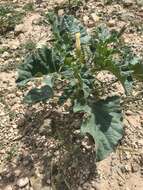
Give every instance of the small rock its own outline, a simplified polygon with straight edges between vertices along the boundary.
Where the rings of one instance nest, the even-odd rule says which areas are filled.
[[[126,111],[126,115],[132,115],[134,113],[132,111],[128,110]]]
[[[42,18],[37,18],[33,20],[32,23],[33,24],[38,25],[40,23],[41,19]]]
[[[12,190],[13,189],[11,185],[9,185],[5,187],[4,190]]]
[[[15,28],[15,34],[19,34],[23,32],[24,32],[24,25],[22,24],[18,24],[20,25],[16,25]]]
[[[97,190],[100,190],[101,188],[99,184],[100,183],[95,182],[97,181],[92,181],[92,187]]]
[[[21,172],[22,171],[18,169],[14,171],[15,176],[18,177],[20,176]]]
[[[1,149],[3,150],[0,150],[0,154],[5,154],[6,150],[5,152],[5,149]]]
[[[131,169],[129,165],[124,165],[120,167],[122,168],[121,169],[122,173],[127,173],[131,171]]]
[[[22,178],[17,181],[17,186],[19,186],[21,188],[25,187],[29,182],[29,180],[26,176],[25,178]]]
[[[124,185],[123,181],[120,181],[118,182],[119,186],[123,186]]]
[[[89,21],[89,18],[86,14],[84,17],[83,15],[83,20],[85,25],[87,25]]]
[[[83,186],[83,190],[85,190],[89,189],[90,184],[89,183],[85,183]]]
[[[95,14],[97,13],[92,13],[91,16],[94,22],[99,22],[100,18],[100,17]]]
[[[115,26],[115,22],[116,24],[115,20],[112,19],[108,21],[108,26],[111,27]]]
[[[18,40],[13,40],[8,43],[10,44],[8,44],[10,49],[15,50],[20,46],[20,44]]]
[[[1,57],[4,58],[4,59],[9,57],[11,55],[7,52],[4,52]]]
[[[139,169],[139,165],[138,167],[137,163],[133,163],[132,162],[131,167],[133,173],[138,171]]]
[[[125,152],[125,159],[128,160],[132,157],[131,156],[130,152]]]
[[[63,9],[59,9],[58,12],[58,16],[60,16],[64,15],[64,10]]]
[[[45,135],[49,132],[51,132],[51,120],[49,119],[45,119],[43,125],[41,125],[39,129],[39,132],[41,135]]]

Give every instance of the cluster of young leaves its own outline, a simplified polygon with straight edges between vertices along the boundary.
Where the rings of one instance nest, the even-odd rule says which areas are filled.
[[[134,78],[141,80],[143,79],[143,66],[140,60],[133,55],[126,52],[127,48],[119,47],[120,37],[124,30],[124,28],[119,32],[111,32],[104,26],[99,26],[92,35],[87,34],[86,30],[79,21],[72,16],[66,15],[58,17],[53,13],[49,13],[47,16],[52,28],[54,40],[53,41],[52,48],[45,47],[38,49],[26,58],[24,63],[19,66],[19,75],[17,81],[16,81],[18,85],[25,85],[28,81],[33,80],[37,77],[44,77],[45,85],[40,88],[35,88],[28,92],[24,99],[28,103],[35,103],[39,101],[44,101],[54,96],[54,91],[55,79],[64,80],[67,84],[63,90],[63,95],[59,98],[59,102],[62,103],[70,98],[72,102],[72,109],[74,113],[81,112],[83,113],[81,128],[81,134],[90,134],[94,139],[96,146],[96,155],[97,161],[104,159],[114,148],[122,137],[123,133],[122,122],[122,112],[120,106],[120,97],[111,97],[104,100],[94,96],[95,92],[95,84],[97,73],[105,70],[109,71],[117,77],[127,92],[128,92]]]

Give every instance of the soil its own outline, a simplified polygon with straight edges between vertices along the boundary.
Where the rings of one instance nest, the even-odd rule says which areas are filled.
[[[18,88],[15,82],[17,75],[17,66],[23,61],[25,56],[30,51],[34,43],[37,46],[43,44],[48,44],[51,37],[50,25],[44,23],[44,13],[56,8],[59,14],[63,14],[69,11],[68,6],[62,5],[66,2],[63,0],[51,0],[49,1],[43,0],[26,1],[22,0],[4,1],[0,0],[0,5],[5,4],[14,5],[16,10],[25,13],[19,24],[18,22],[13,29],[0,35],[0,190],[56,190],[106,190],[110,189],[115,190],[143,190],[143,96],[143,83],[135,82],[133,91],[133,95],[124,105],[124,136],[116,150],[104,160],[100,162],[95,162],[95,151],[93,145],[86,149],[80,150],[81,143],[87,143],[87,137],[83,138],[79,135],[78,125],[80,125],[79,116],[73,115],[69,115],[65,108],[56,106],[52,103],[43,104],[39,103],[33,106],[24,105],[22,101],[25,94],[30,86],[27,88]],[[131,47],[134,52],[142,57],[143,37],[143,1],[126,0],[118,1],[103,1],[88,0],[88,2],[84,2],[79,6],[73,6],[70,10],[87,28],[89,32],[100,23],[106,23],[112,29],[120,30],[126,24],[126,30],[123,36],[124,42]],[[125,98],[124,90],[118,82],[107,91],[114,94],[116,93]],[[101,75],[102,80],[108,83],[112,77],[109,74]],[[32,5],[32,9],[24,9],[25,5]],[[67,143],[67,147],[63,146]]]

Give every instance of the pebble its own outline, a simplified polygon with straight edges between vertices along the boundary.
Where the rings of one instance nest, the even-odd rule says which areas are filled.
[[[15,34],[18,34],[24,32],[24,25],[22,24],[17,25],[15,27],[15,31],[14,29]]]
[[[18,169],[14,171],[15,176],[18,177],[20,176],[21,172],[22,171]]]
[[[108,26],[111,27],[115,26],[116,23],[115,20],[112,19],[108,21]]]
[[[45,119],[43,125],[41,125],[39,129],[39,133],[42,135],[46,135],[48,132],[51,132],[51,126],[50,128],[51,124],[51,120],[49,119]]]
[[[59,9],[58,12],[58,16],[60,16],[64,15],[64,9]]]
[[[132,115],[134,113],[132,111],[128,110],[126,111],[126,115]]]
[[[92,185],[91,183],[92,187],[93,188],[97,190],[100,190],[101,188],[99,184],[95,181],[92,181]]]
[[[8,44],[10,49],[15,50],[20,46],[20,44],[18,40],[13,40],[8,43],[10,44]]]
[[[89,21],[89,18],[86,14],[83,18],[84,24],[87,25]]]
[[[123,173],[127,173],[131,171],[130,167],[127,165],[122,165],[121,168],[121,172]]]
[[[4,58],[4,59],[9,57],[11,55],[7,52],[4,52],[1,57]]]
[[[132,162],[131,167],[133,173],[138,171],[139,170],[139,166],[135,163],[133,163]]]
[[[125,159],[128,160],[132,157],[131,156],[130,152],[125,152]]]
[[[25,187],[29,182],[29,180],[26,176],[25,178],[22,178],[17,181],[17,186],[19,186],[21,188]]]
[[[32,24],[38,25],[40,23],[41,19],[42,18],[37,18],[33,20]]]
[[[1,149],[0,152],[0,154],[5,154],[6,150],[5,152],[5,149]]]
[[[94,22],[99,22],[100,18],[100,17],[95,14],[97,13],[92,13],[91,16]]]

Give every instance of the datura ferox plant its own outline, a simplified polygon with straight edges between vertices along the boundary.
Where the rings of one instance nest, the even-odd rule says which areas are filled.
[[[59,80],[66,81],[66,84],[63,88],[63,93],[59,98],[60,104],[64,103],[67,99],[71,100],[72,106],[70,110],[75,113],[82,112],[83,116],[81,124],[81,134],[83,135],[88,134],[92,136],[96,145],[96,158],[98,162],[103,159],[113,151],[119,140],[122,138],[123,134],[122,111],[120,105],[120,97],[116,96],[104,98],[99,97],[95,91],[97,90],[96,86],[97,76],[98,73],[104,71],[108,71],[113,74],[122,85],[128,94],[131,89],[133,79],[143,80],[143,65],[140,59],[135,56],[134,54],[129,51],[128,47],[121,45],[120,37],[124,31],[123,27],[120,32],[112,31],[110,32],[105,25],[99,26],[93,33],[89,35],[84,27],[77,19],[70,15],[58,16],[51,12],[47,14],[48,21],[51,25],[54,39],[52,41],[52,47],[45,46],[37,49],[32,53],[26,57],[25,61],[19,66],[17,82],[19,86],[25,85],[31,80],[33,80],[37,77],[43,77],[44,85],[40,88],[34,88],[28,92],[28,93],[24,98],[24,102],[32,104],[41,101],[45,101],[54,97],[54,87],[57,83],[54,81]]]

